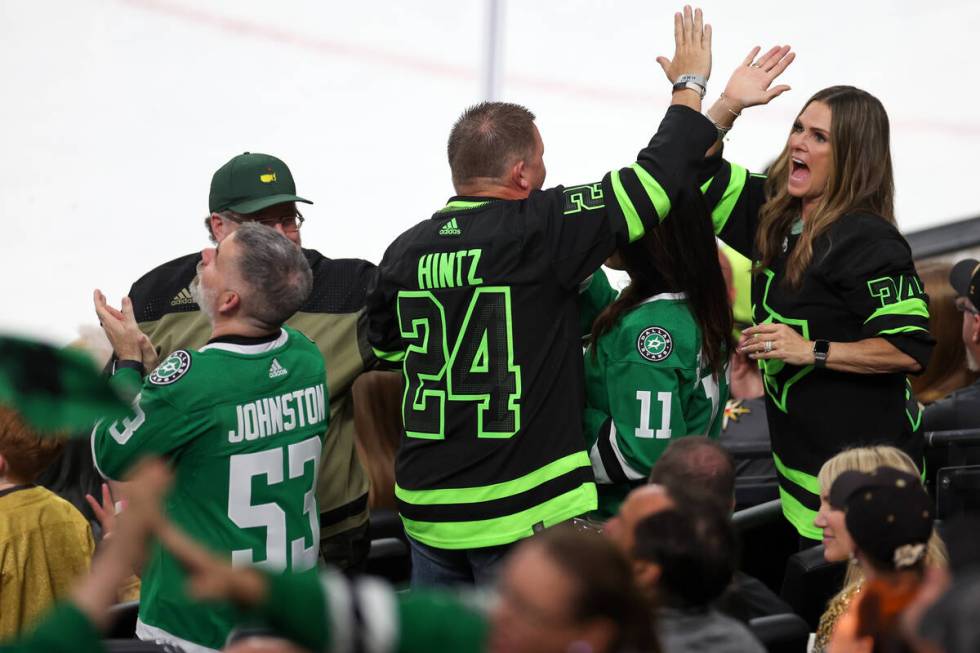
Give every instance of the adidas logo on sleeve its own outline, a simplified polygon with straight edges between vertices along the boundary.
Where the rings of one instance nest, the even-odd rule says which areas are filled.
[[[273,359],[269,369],[269,378],[276,378],[284,376],[288,374],[288,370],[281,365],[277,359]]]
[[[439,236],[458,236],[462,234],[461,230],[458,226],[456,218],[453,218],[444,224],[439,231]]]

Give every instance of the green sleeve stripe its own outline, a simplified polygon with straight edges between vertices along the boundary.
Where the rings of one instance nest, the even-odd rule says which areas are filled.
[[[624,215],[627,225],[629,242],[634,242],[643,236],[645,232],[644,226],[640,218],[621,181],[619,171],[612,171],[610,176],[612,185],[616,199]]]
[[[777,455],[773,451],[773,459],[776,467],[780,474],[809,492],[818,496],[820,493],[820,486],[818,478],[804,472],[787,467],[783,463]]]
[[[584,450],[561,458],[530,473],[512,480],[479,487],[426,490],[407,490],[396,484],[395,493],[397,498],[407,503],[418,505],[431,505],[476,503],[507,498],[535,488],[546,482],[564,475],[579,468],[591,466],[591,462]]]
[[[661,223],[667,216],[671,207],[671,202],[666,192],[658,181],[644,168],[637,161],[629,167],[634,171],[655,208]]]
[[[879,317],[894,315],[905,316],[915,316],[927,319],[929,318],[928,306],[924,300],[917,298],[910,298],[891,304],[882,307],[878,309],[869,317],[863,322],[866,324]]]
[[[916,332],[922,332],[929,333],[928,329],[920,326],[904,326],[895,328],[882,330],[877,333],[877,335],[889,335],[901,333]]]
[[[710,187],[715,177],[711,177],[705,182],[701,185],[700,189],[702,193],[705,193]]]
[[[729,183],[719,202],[712,210],[712,220],[715,233],[720,233],[727,223],[736,204],[744,189],[748,174],[746,168],[730,162],[731,173]],[[701,190],[706,190],[704,185]]]
[[[383,360],[391,362],[402,362],[405,357],[405,352],[386,352],[373,347],[371,347],[376,357]]]
[[[782,509],[784,515],[787,519],[796,529],[801,536],[816,540],[821,540],[824,532],[813,524],[818,512],[811,510],[798,501],[797,499],[780,487],[779,492]]]

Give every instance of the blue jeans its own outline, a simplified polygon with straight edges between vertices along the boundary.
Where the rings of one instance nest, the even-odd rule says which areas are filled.
[[[484,586],[492,584],[495,580],[502,561],[511,548],[511,544],[482,548],[453,550],[436,548],[422,543],[408,536],[411,553],[412,568],[411,573],[411,585],[413,589],[428,587],[471,585]]]

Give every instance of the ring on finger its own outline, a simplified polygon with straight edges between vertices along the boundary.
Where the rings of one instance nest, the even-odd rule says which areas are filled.
[[[768,353],[772,352],[773,348],[773,343],[771,340],[767,340],[764,344],[764,353]]]
[[[759,68],[762,66],[758,63],[753,63],[748,67],[755,68]]]

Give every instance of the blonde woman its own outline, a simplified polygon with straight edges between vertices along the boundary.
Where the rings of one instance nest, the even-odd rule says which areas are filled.
[[[827,461],[819,471],[820,507],[814,525],[823,532],[824,556],[829,563],[850,560],[842,589],[830,602],[818,625],[813,653],[825,652],[836,622],[846,612],[851,601],[862,589],[865,576],[864,571],[854,556],[855,546],[845,523],[845,514],[843,510],[832,508],[828,497],[830,489],[841,474],[847,471],[871,472],[881,467],[890,467],[919,476],[919,472],[909,456],[897,448],[886,446],[874,446],[845,450]],[[946,565],[947,557],[944,544],[934,530],[930,538],[926,558],[926,565]]]

